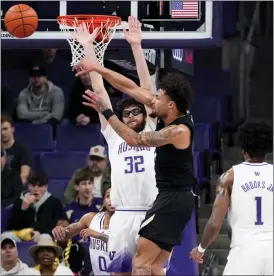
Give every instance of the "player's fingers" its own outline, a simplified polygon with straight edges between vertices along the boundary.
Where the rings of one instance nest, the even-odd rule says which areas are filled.
[[[141,30],[141,24],[139,20],[137,22],[137,29]]]
[[[80,233],[81,238],[84,240],[86,240],[86,229],[83,229]]]
[[[97,96],[99,95],[97,95],[93,92],[89,90],[90,91],[87,91],[85,92],[89,98],[95,102],[97,102],[101,99]]]
[[[97,111],[98,113],[99,111],[98,110],[98,106],[95,104],[91,103],[91,107]]]
[[[132,16],[129,16],[128,19],[128,28],[131,29],[132,27]]]
[[[88,70],[80,70],[82,71],[78,71],[75,75],[77,77],[78,77],[89,72]]]
[[[90,102],[94,99],[94,96],[92,94],[88,93],[84,94],[83,93],[83,98]]]
[[[129,32],[127,31],[129,30],[123,29],[123,32],[125,36],[127,36]]]
[[[87,102],[82,102],[83,105],[93,108],[92,104],[91,104]]]
[[[137,20],[134,16],[133,18],[133,27],[136,28],[137,28]]]
[[[57,234],[56,236],[55,227],[52,231],[52,234],[55,239],[57,239]]]
[[[88,101],[89,101],[90,103],[91,99],[90,95],[87,95],[83,94],[82,97]]]
[[[99,31],[99,27],[98,27],[94,29],[92,33],[92,36],[93,40],[96,38]]]

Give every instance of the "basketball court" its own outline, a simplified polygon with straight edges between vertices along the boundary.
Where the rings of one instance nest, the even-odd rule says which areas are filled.
[[[116,15],[121,17],[122,21],[122,26],[118,27],[115,36],[107,48],[112,49],[129,48],[128,43],[123,39],[122,27],[126,25],[127,16],[131,15],[135,16],[142,22],[143,38],[143,48],[155,48],[177,49],[216,46],[220,44],[221,35],[222,5],[220,2],[213,2],[209,1],[199,2],[197,16],[190,16],[186,18],[172,18],[171,14],[172,6],[172,1],[69,1],[2,1],[2,13],[1,28],[3,32],[1,34],[2,48],[43,48],[47,47],[66,48],[69,46],[65,39],[64,35],[61,31],[56,19],[59,15],[82,14]],[[3,17],[8,9],[14,4],[26,4],[31,6],[37,12],[39,19],[38,29],[33,35],[28,38],[20,39],[13,38],[5,29],[3,22]]]

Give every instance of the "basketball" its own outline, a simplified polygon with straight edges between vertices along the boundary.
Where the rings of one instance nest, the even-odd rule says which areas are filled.
[[[36,30],[38,26],[38,18],[37,14],[35,10],[29,6],[24,4],[20,4],[12,6],[6,13],[4,19],[4,23],[7,30],[12,36],[19,38],[23,38],[31,36]]]

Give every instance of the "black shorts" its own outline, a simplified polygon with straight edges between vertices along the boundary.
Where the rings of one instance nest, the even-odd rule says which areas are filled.
[[[165,191],[161,191],[158,195],[152,207],[146,214],[146,216],[141,225],[141,228],[139,232],[140,236],[147,239],[151,241],[157,245],[162,249],[171,252],[172,248],[176,245],[181,244],[181,235],[186,225],[190,219],[195,205],[194,195],[193,195],[192,191],[179,191],[173,192]]]

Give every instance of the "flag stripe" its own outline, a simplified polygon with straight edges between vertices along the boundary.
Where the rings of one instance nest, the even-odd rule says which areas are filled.
[[[198,13],[198,9],[199,5],[198,1],[172,1],[171,4],[171,17],[174,18],[193,18],[197,19],[199,17]]]

